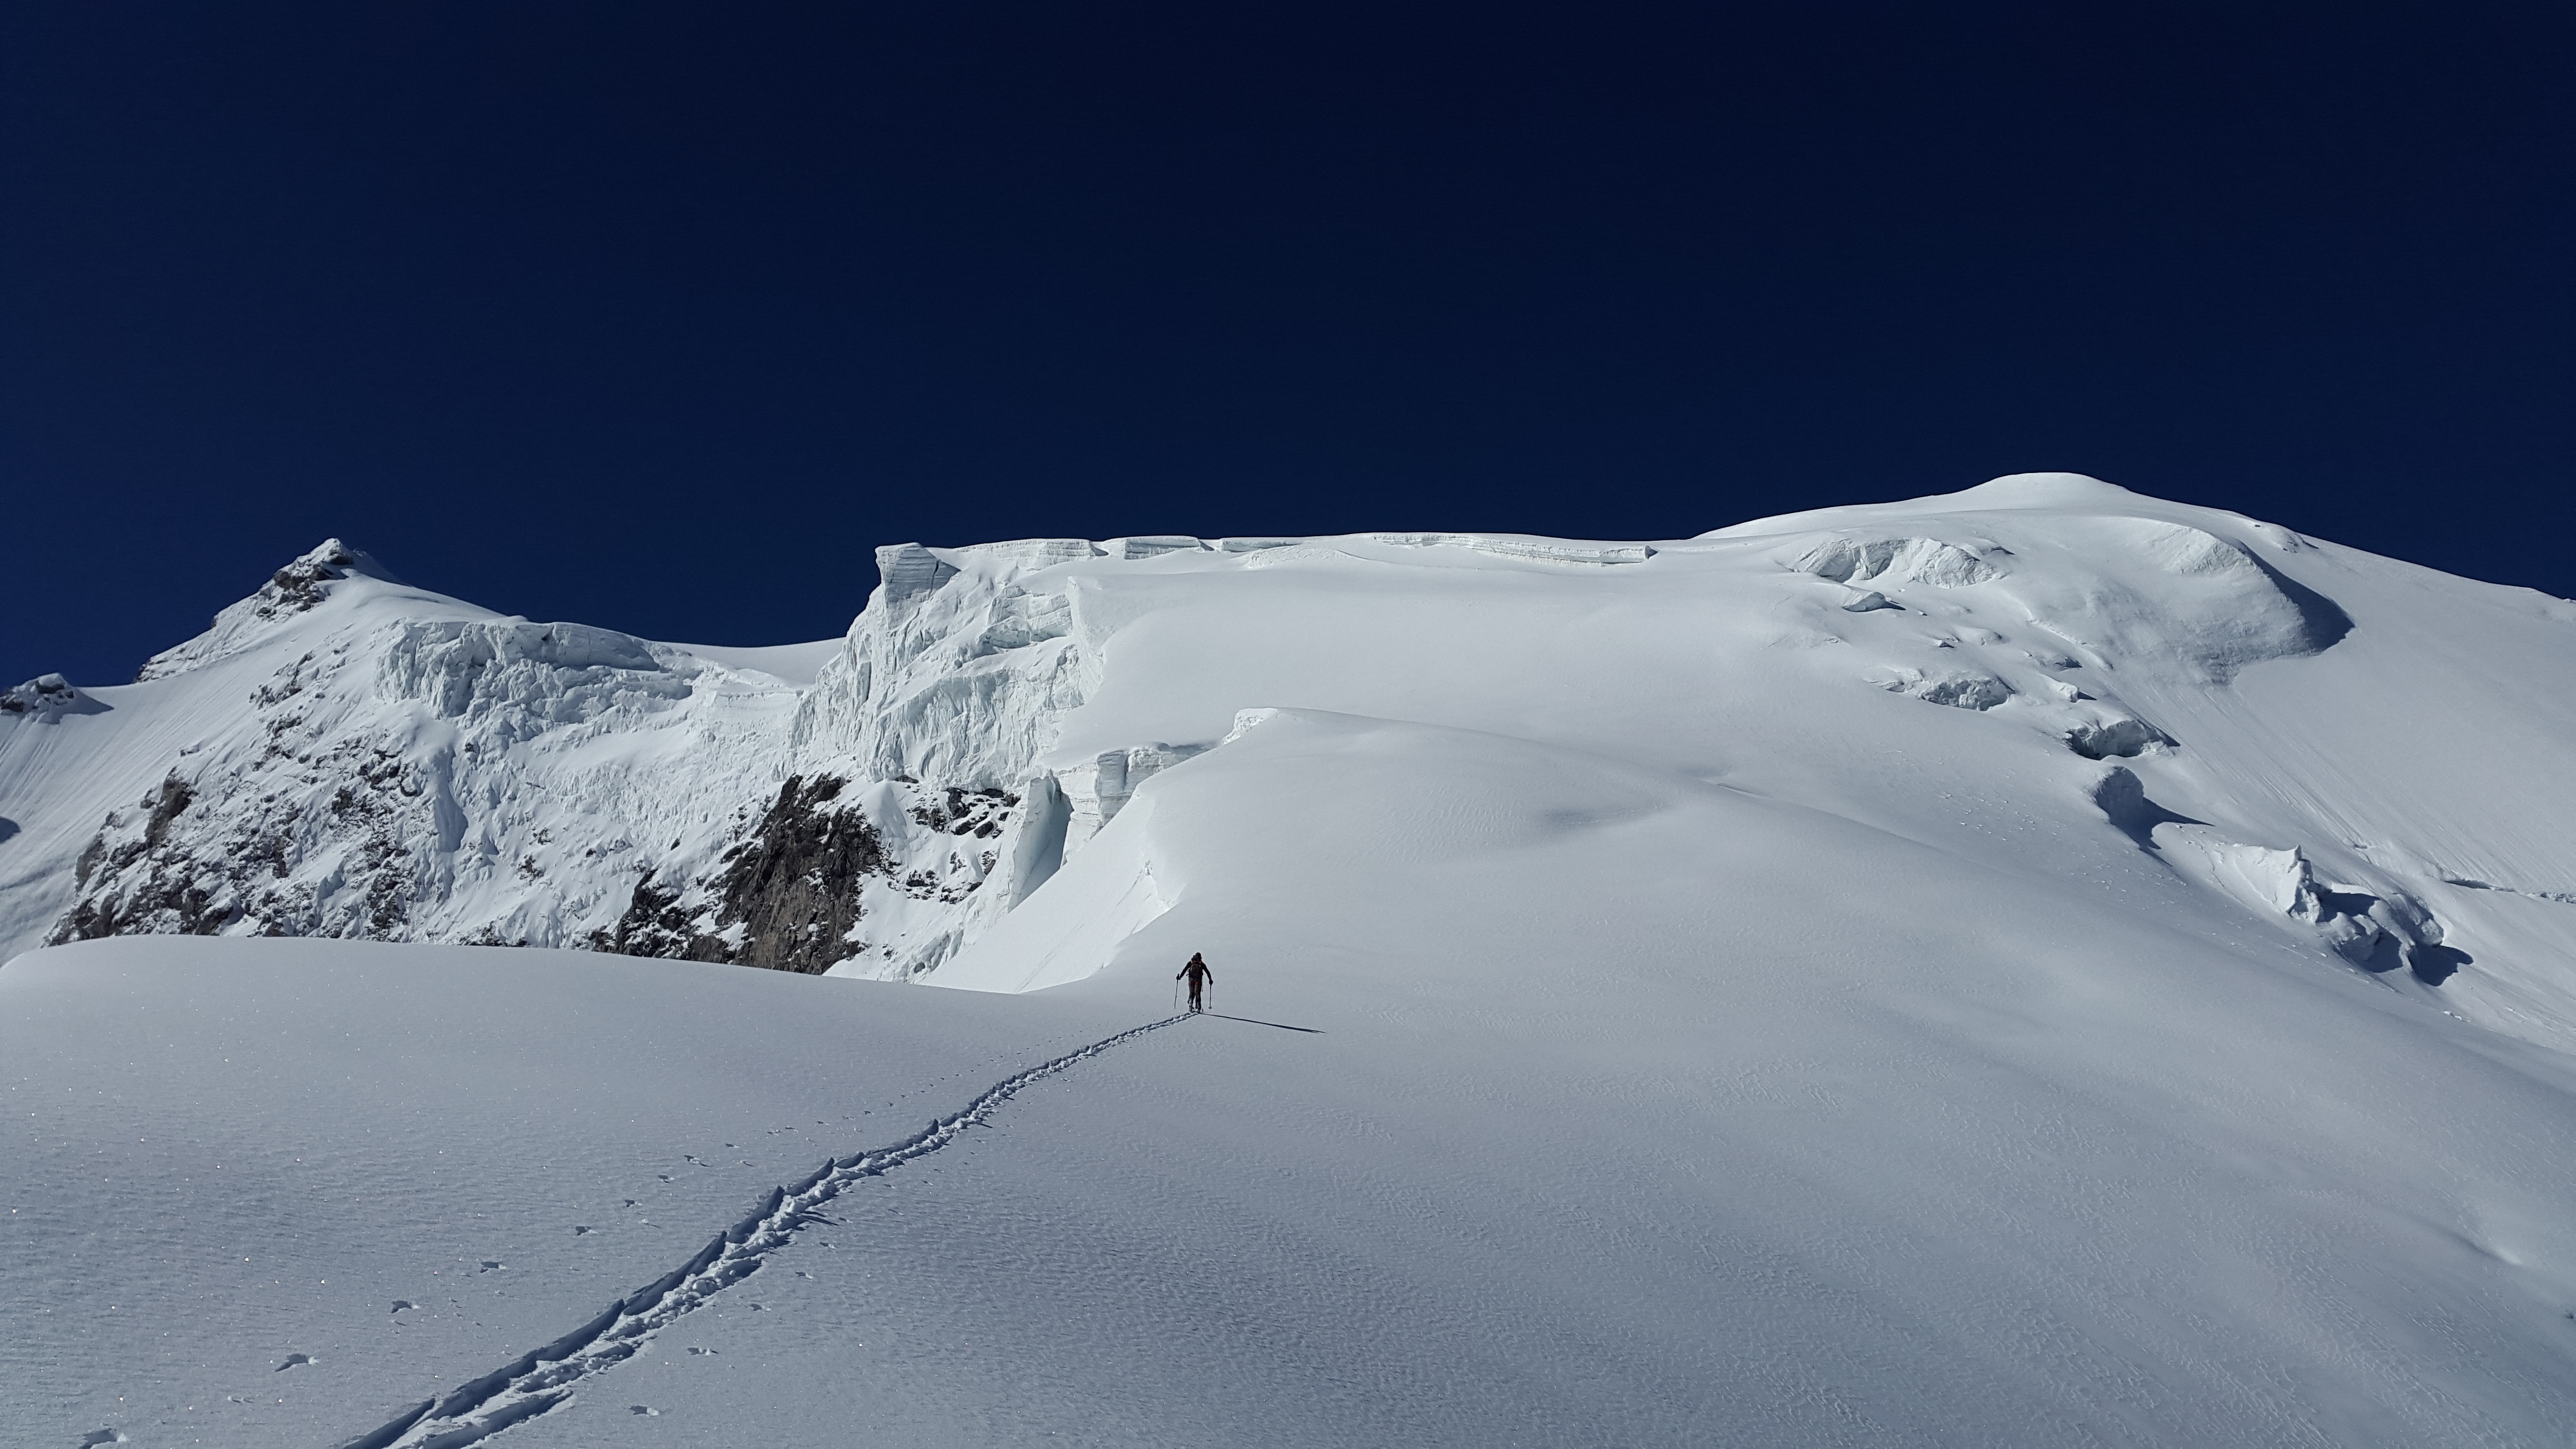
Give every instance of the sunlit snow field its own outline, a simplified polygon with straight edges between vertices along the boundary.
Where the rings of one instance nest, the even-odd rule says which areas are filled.
[[[16,1121],[0,1291],[0,1443],[311,1443],[679,1444],[2554,1444],[2576,1437],[2576,723],[2576,605],[2445,576],[2057,474],[1912,503],[1824,512],[1648,546],[1399,535],[1060,562],[961,556],[927,610],[1062,595],[1066,632],[953,667],[1081,682],[1062,714],[921,715],[920,729],[1045,728],[1030,756],[1049,769],[1154,746],[1165,763],[1044,882],[909,985],[577,952],[286,940],[127,938],[43,949],[0,968],[0,1099]],[[563,1348],[579,1372],[449,1399],[678,1271],[688,1309]],[[150,683],[0,740],[1,814],[77,730],[143,720]],[[1214,1015],[1175,1021],[1172,973],[1195,950],[1216,968]],[[831,1160],[828,1196],[772,1207]],[[921,739],[861,735],[891,760]]]

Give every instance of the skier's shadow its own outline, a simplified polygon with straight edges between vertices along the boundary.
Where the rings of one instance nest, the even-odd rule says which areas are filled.
[[[1215,1018],[1261,1025],[1308,1034],[1327,1034],[1318,1029],[1276,1023],[1206,1011],[1194,1014]]]

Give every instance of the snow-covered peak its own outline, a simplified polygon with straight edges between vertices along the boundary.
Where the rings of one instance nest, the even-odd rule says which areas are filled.
[[[1783,567],[1870,591],[1845,605],[1858,611],[1890,603],[1958,612],[1997,609],[2094,668],[2222,683],[2253,662],[2313,654],[2343,637],[2351,621],[2328,597],[2284,572],[2278,560],[2315,546],[2290,530],[2228,512],[2147,497],[2082,474],[2037,473],[2006,476],[1961,492],[1889,503],[1815,510],[1743,523],[1699,536],[1696,545],[1768,545],[1768,556]],[[1890,584],[1932,590],[1907,595]]]
[[[2001,476],[1979,485],[1934,499],[1950,510],[2002,509],[2033,509],[2089,511],[2122,511],[2154,500],[2098,478],[2070,472],[2033,472]]]
[[[1745,521],[1698,535],[1701,540],[1739,539],[1840,527],[1883,527],[1907,520],[1951,519],[1996,514],[2113,516],[2164,520],[2242,538],[2283,552],[2306,546],[2306,541],[2289,530],[2225,510],[2175,502],[2142,494],[2085,474],[2038,472],[2003,476],[1957,492],[1872,504],[1843,505]]]
[[[588,625],[512,618],[403,583],[363,552],[331,539],[279,569],[255,593],[221,611],[209,632],[153,659],[136,683],[82,694],[63,681],[32,681],[0,703],[0,813],[15,826],[0,862],[0,949],[106,934],[173,932],[573,943],[614,925],[628,908],[638,876],[681,845],[719,849],[736,812],[775,787],[785,728],[819,648],[694,651]]]
[[[208,632],[148,659],[135,678],[138,683],[169,677],[242,652],[273,634],[281,623],[321,607],[335,597],[344,581],[359,579],[399,586],[400,579],[370,555],[332,537],[274,572],[256,592],[218,612]]]

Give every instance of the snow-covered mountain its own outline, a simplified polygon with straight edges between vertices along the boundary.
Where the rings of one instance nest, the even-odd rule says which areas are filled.
[[[48,675],[0,697],[0,795],[20,836],[0,878],[0,952],[123,934],[276,935],[581,948],[897,978],[931,970],[1040,883],[1155,770],[1205,746],[1144,745],[1061,766],[1037,763],[1096,671],[1102,639],[1076,640],[1079,582],[1063,565],[1248,545],[1190,539],[1040,540],[948,550],[906,545],[878,550],[884,581],[842,642],[756,650],[663,644],[584,625],[508,618],[411,587],[335,538],[287,565],[200,636],[150,659],[132,685],[83,689]]]
[[[882,584],[839,645],[712,649],[507,617],[404,585],[366,556],[329,540],[120,687],[77,688],[52,675],[0,696],[0,807],[13,828],[0,878],[0,951],[127,933],[285,935],[586,948],[902,979],[935,970],[1033,893],[1153,775],[1228,738],[1240,709],[1304,706],[1597,748],[1859,819],[1974,856],[2012,844],[1932,803],[1975,797],[2113,823],[2162,866],[2261,917],[2290,922],[2364,967],[2441,983],[2475,947],[2453,939],[2465,889],[2569,903],[2567,772],[2475,769],[2469,760],[2551,757],[2576,605],[2468,583],[2067,475],[2031,475],[1941,498],[1764,520],[1677,543],[1603,545],[1496,535],[1382,534],[1326,539],[1044,539],[952,549],[880,548]],[[2343,653],[2335,699],[2284,698],[2289,673],[2237,686],[2249,668],[2329,654],[2349,636],[2356,588],[2391,615]],[[2454,995],[2550,1001],[2535,1021],[2560,1020],[2559,986],[2500,960]],[[1962,712],[1977,725],[1873,700],[1865,690]],[[2044,774],[2058,789],[2004,791]]]
[[[0,791],[18,831],[0,898],[0,949],[134,933],[319,936],[621,949],[816,971],[845,959],[899,971],[915,964],[900,948],[924,919],[943,927],[981,883],[1018,799],[1002,791],[822,773],[797,761],[832,756],[834,740],[799,750],[797,722],[831,646],[728,650],[659,644],[588,626],[507,618],[405,585],[332,539],[220,614],[208,633],[150,660],[133,685],[80,690],[49,677],[11,692]],[[865,914],[874,942],[847,934]]]
[[[1646,543],[1410,532],[1323,538],[1053,540],[879,551],[883,582],[842,641],[757,652],[508,619],[405,586],[331,542],[121,687],[34,681],[0,707],[0,949],[143,933],[570,947],[593,955],[94,941],[0,969],[41,1212],[98,1223],[80,1270],[16,1269],[0,1304],[155,1299],[182,1324],[257,1345],[207,1359],[114,1329],[126,1374],[39,1368],[67,1420],[148,1398],[162,1435],[423,1444],[502,1429],[531,1443],[844,1443],[848,1402],[904,1442],[1403,1443],[2554,1443],[2576,1422],[2576,603],[2442,575],[2243,518],[2054,473]],[[171,1227],[147,1211],[174,1169],[115,1133],[261,1162],[258,1224]],[[342,1048],[242,1077],[233,1060],[275,1028],[292,1041],[387,1040],[404,1094],[318,1110],[370,1068]],[[861,1118],[909,1094],[1002,1130],[908,1141]],[[1216,963],[1223,1018],[1152,1029],[1191,950]],[[970,988],[942,993],[610,959],[613,952]],[[525,1275],[415,1311],[435,1270],[490,1259]],[[245,1102],[301,1133],[292,1166],[237,1140]],[[331,1288],[260,1285],[222,1265],[273,1254]],[[154,1052],[90,1061],[75,1043],[118,1019]],[[159,1231],[191,1244],[156,1268],[109,1250]],[[58,1323],[21,1318],[0,1341],[66,1346]],[[292,1404],[250,1379],[296,1352]],[[1049,1063],[1020,1102],[976,1095]]]

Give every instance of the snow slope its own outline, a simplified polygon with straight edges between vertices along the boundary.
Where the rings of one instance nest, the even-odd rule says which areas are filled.
[[[13,1126],[0,1279],[0,1444],[48,1446],[108,1428],[139,1444],[335,1444],[579,1325],[571,1322],[675,1269],[768,1189],[847,1144],[898,1140],[1032,1060],[1060,1054],[1133,1024],[1061,999],[957,996],[708,965],[541,951],[141,937],[57,947],[0,969],[0,1092]]]
[[[947,887],[911,896],[902,952],[832,966],[966,989],[937,991],[594,955],[287,942],[90,941],[0,968],[0,1057],[30,1136],[0,1326],[17,1383],[0,1442],[428,1442],[495,1429],[526,1444],[951,1443],[2560,1443],[2576,1428],[2576,1008],[2576,609],[2066,475],[2029,475],[1938,498],[1793,516],[1654,545],[1459,535],[1065,541],[883,553],[885,585],[813,679],[638,643],[665,670],[726,671],[762,710],[729,777],[701,765],[699,704],[618,675],[590,745],[663,749],[666,816],[664,946],[760,933],[821,909],[736,879],[843,879],[851,942],[900,917],[848,814],[865,810],[878,853],[961,855]],[[0,740],[0,779],[66,791],[79,735],[117,717],[55,691]],[[1216,1015],[1158,1027],[1190,950],[1217,966]],[[435,1318],[413,1280],[462,1267],[475,1282]],[[574,1235],[627,1198],[655,1225]],[[382,583],[354,574],[290,628]],[[828,800],[778,794],[788,777],[845,781]],[[980,1128],[919,1133],[982,1100]]]

